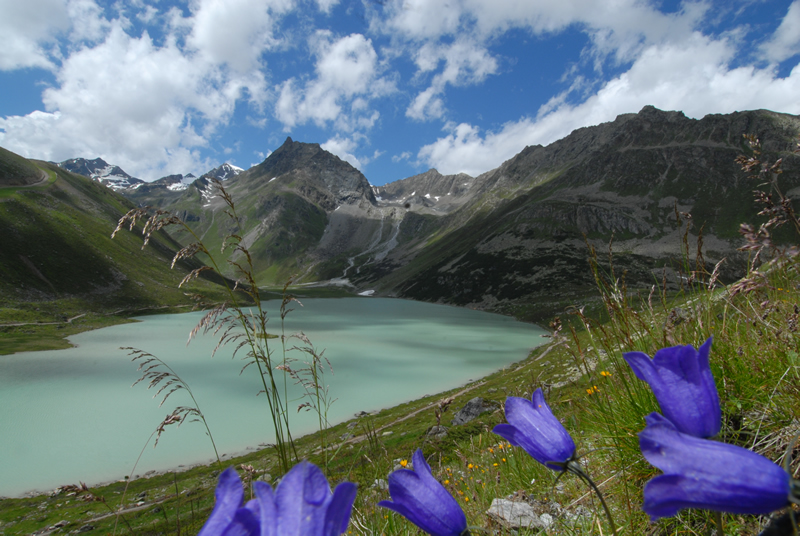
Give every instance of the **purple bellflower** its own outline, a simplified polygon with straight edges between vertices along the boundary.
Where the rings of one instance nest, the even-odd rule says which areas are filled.
[[[541,389],[537,389],[532,396],[532,400],[516,397],[508,397],[505,404],[505,413],[508,424],[499,424],[494,427],[493,432],[509,441],[512,445],[521,447],[532,457],[549,468],[558,471],[565,471],[567,463],[573,459],[576,447],[569,433],[553,414],[545,400]]]
[[[622,354],[637,377],[648,383],[660,405],[663,415],[672,422],[680,432],[702,438],[712,437],[719,433],[721,426],[721,413],[719,397],[709,365],[709,354],[713,338],[709,338],[697,351],[690,345],[669,347],[657,351],[653,358],[642,352],[630,352]]]
[[[242,506],[244,494],[239,476],[232,467],[225,470],[220,476],[216,492],[216,505],[198,536],[337,536],[346,531],[356,493],[356,485],[349,482],[339,483],[333,494],[322,471],[311,463],[304,461],[294,466],[284,477],[274,490],[270,485],[259,481],[254,483],[256,498]]]
[[[400,469],[390,474],[388,478],[389,492],[393,501],[383,500],[378,505],[399,513],[425,532],[434,536],[460,536],[469,534],[465,514],[455,499],[433,476],[430,468],[421,451],[417,449],[412,458],[414,470]]]
[[[664,474],[654,478],[645,485],[643,510],[654,520],[675,515],[684,508],[695,508],[742,514],[767,514],[789,505],[792,492],[792,483],[789,473],[769,459],[744,448],[711,440],[702,439],[679,431],[674,423],[657,413],[652,413],[646,417],[647,426],[639,435],[641,451],[650,464],[662,470]]]

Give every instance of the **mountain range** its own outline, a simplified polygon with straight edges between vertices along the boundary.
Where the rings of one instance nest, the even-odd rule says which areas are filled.
[[[742,134],[757,135],[768,155],[783,158],[782,187],[791,194],[800,193],[799,157],[793,153],[800,127],[799,117],[762,110],[707,116],[698,120],[648,106],[637,113],[620,115],[614,121],[578,130],[547,146],[529,146],[497,168],[475,177],[464,174],[445,175],[433,170],[382,186],[373,186],[361,172],[316,144],[287,140],[254,168],[224,173],[224,187],[236,203],[237,223],[225,214],[227,207],[207,174],[195,180],[178,175],[150,183],[114,182],[113,189],[134,203],[172,211],[180,215],[211,251],[219,251],[227,234],[239,234],[251,253],[259,285],[282,284],[291,276],[300,284],[345,284],[360,292],[438,302],[489,310],[537,321],[584,300],[595,284],[587,261],[590,246],[601,252],[601,270],[612,270],[606,253],[612,240],[614,274],[631,287],[647,288],[666,277],[673,286],[680,283],[681,256],[688,243],[693,257],[700,233],[707,270],[722,259],[722,281],[742,275],[746,259],[740,251],[739,223],[759,221],[752,191],[758,186],[740,170],[733,159],[750,150]],[[75,160],[60,163],[89,168],[88,162],[97,163],[95,173],[113,168],[104,162]],[[190,238],[176,233],[172,238],[185,245]],[[103,177],[128,175],[120,170]]]
[[[91,160],[83,158],[74,158],[58,163],[58,166],[71,172],[85,176],[97,181],[115,190],[125,190],[130,193],[142,187],[165,187],[170,190],[177,191],[183,190],[197,178],[190,173],[186,175],[178,174],[166,176],[149,183],[129,175],[118,166],[109,164],[100,158]],[[234,176],[244,170],[226,162],[204,174],[203,177],[213,177],[221,180],[225,180]]]

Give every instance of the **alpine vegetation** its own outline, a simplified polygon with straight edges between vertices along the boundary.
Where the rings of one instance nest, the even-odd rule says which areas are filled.
[[[214,353],[222,346],[229,344],[234,346],[233,357],[243,350],[246,362],[241,371],[252,366],[256,369],[265,395],[269,418],[275,432],[274,447],[278,455],[282,472],[288,471],[297,455],[290,428],[289,402],[287,392],[289,377],[297,378],[290,363],[297,360],[287,357],[287,335],[283,332],[279,335],[269,333],[267,327],[269,317],[263,307],[261,293],[256,279],[252,256],[242,236],[232,232],[223,239],[222,254],[228,252],[226,263],[233,268],[236,278],[234,282],[224,278],[220,263],[194,231],[179,216],[163,210],[155,210],[151,215],[146,207],[131,210],[120,219],[112,238],[126,225],[132,232],[139,221],[145,220],[141,229],[146,247],[153,234],[167,227],[175,225],[191,235],[191,242],[176,253],[172,261],[172,268],[179,260],[200,255],[208,264],[192,270],[181,282],[180,286],[192,281],[205,271],[213,271],[223,279],[229,299],[210,308],[189,335],[189,341],[199,333],[212,333],[220,337]],[[301,336],[307,346],[299,350],[311,352],[311,362],[306,368],[312,372],[303,382],[306,391],[314,401],[313,405],[305,404],[300,407],[311,407],[319,413],[321,430],[327,426],[326,409],[331,402],[325,387],[317,383],[321,378],[321,360],[308,339]],[[227,206],[226,213],[234,230],[242,228],[234,201],[219,180],[211,179],[215,192]],[[295,298],[287,295],[284,286],[284,297],[281,307],[281,321],[292,310],[287,307]],[[270,344],[270,340],[281,338],[282,352]],[[196,296],[199,303],[204,304],[203,296]],[[173,384],[167,381],[164,388]],[[178,383],[176,389],[184,385]]]

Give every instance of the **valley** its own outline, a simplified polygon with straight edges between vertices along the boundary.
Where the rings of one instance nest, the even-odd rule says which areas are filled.
[[[710,272],[718,262],[722,281],[731,281],[743,274],[747,256],[739,251],[739,223],[761,221],[753,202],[754,185],[733,162],[737,155],[750,151],[742,135],[753,134],[763,141],[766,153],[783,157],[785,192],[797,190],[798,156],[793,153],[800,124],[795,116],[760,110],[690,119],[679,113],[646,107],[636,114],[620,115],[615,121],[578,130],[546,147],[528,147],[501,166],[478,176],[443,175],[433,170],[381,186],[372,186],[362,173],[316,145],[288,139],[263,162],[222,182],[236,203],[245,242],[252,252],[259,284],[279,285],[292,276],[297,283],[323,284],[332,280],[347,284],[355,292],[373,291],[376,295],[401,297],[499,312],[540,323],[589,294],[594,285],[588,261],[592,247],[604,271],[614,267],[631,287],[646,288],[666,278],[673,291],[681,286],[679,257],[703,244],[698,269]],[[222,215],[225,206],[214,194],[207,179],[202,178],[181,191],[149,193],[140,189],[117,190],[135,202],[177,212],[213,248],[232,230]],[[613,243],[613,261],[608,260],[608,248]]]
[[[587,495],[574,478],[557,488],[552,472],[489,432],[505,419],[500,408],[510,395],[528,398],[541,387],[563,422],[594,459],[592,470],[634,534],[647,530],[649,520],[636,506],[651,468],[628,472],[641,457],[636,443],[644,415],[657,409],[644,384],[636,383],[619,353],[639,347],[648,354],[678,341],[714,340],[713,370],[724,386],[726,428],[749,438],[764,430],[759,452],[776,460],[795,425],[796,380],[786,375],[795,365],[794,343],[797,319],[795,263],[764,271],[763,284],[738,294],[720,286],[741,278],[750,259],[740,248],[739,224],[764,221],[752,199],[756,185],[733,160],[751,152],[742,135],[754,132],[763,142],[766,159],[783,158],[779,186],[792,199],[800,193],[796,147],[800,118],[761,110],[694,119],[648,107],[605,124],[582,129],[546,147],[528,147],[498,168],[475,177],[429,172],[375,187],[359,171],[313,143],[288,140],[257,166],[220,176],[171,176],[155,183],[137,183],[133,177],[112,180],[111,164],[95,161],[104,174],[83,176],[55,163],[25,159],[5,151],[0,158],[0,354],[67,347],[62,336],[130,321],[133,316],[207,308],[230,297],[239,265],[250,265],[263,298],[279,298],[283,284],[292,277],[291,293],[302,298],[365,295],[366,319],[353,323],[334,309],[321,316],[332,337],[359,338],[347,329],[371,329],[380,311],[415,301],[495,312],[542,325],[561,314],[544,336],[551,339],[524,358],[494,359],[497,344],[470,339],[473,331],[458,318],[449,323],[467,331],[452,336],[465,345],[445,368],[429,375],[416,334],[449,315],[409,313],[403,323],[419,323],[404,334],[388,320],[391,345],[366,351],[364,364],[346,364],[349,351],[334,361],[370,373],[334,394],[346,393],[347,403],[329,427],[321,420],[297,431],[323,430],[296,439],[294,457],[318,462],[332,476],[357,480],[359,526],[384,527],[389,518],[374,504],[388,497],[384,479],[418,447],[437,460],[436,477],[463,506],[469,517],[491,527],[499,525],[487,510],[502,496],[533,504],[557,523],[555,533],[591,533],[600,518],[580,503]],[[49,494],[2,500],[0,532],[117,531],[113,510],[143,533],[196,530],[210,513],[219,466],[235,464],[247,478],[274,482],[280,464],[278,450],[259,442],[259,450],[239,456],[242,446],[228,446],[217,465],[185,466],[182,447],[162,468],[177,469],[164,476],[149,468],[93,489],[63,486]],[[46,364],[56,354],[43,352],[40,373],[56,382],[47,392],[69,388],[68,379],[89,382],[69,393],[89,397],[73,403],[66,393],[44,403],[48,419],[77,407],[97,418],[94,373],[110,364],[107,348],[103,358],[88,358],[85,371],[67,373],[75,358]],[[158,228],[143,249],[142,222],[110,239],[120,217],[143,205],[178,214],[186,225]],[[409,402],[376,392],[359,401],[378,376],[414,381],[414,373],[432,382]],[[228,389],[225,400],[241,395],[240,364],[226,369],[191,381]],[[466,405],[479,395],[490,409],[464,426],[442,413]],[[482,358],[493,373],[478,380],[455,375],[469,356]],[[215,402],[209,414],[241,431],[244,411]],[[184,254],[199,237],[224,273],[205,270],[212,257]],[[436,327],[429,343],[435,356],[455,344]],[[159,408],[125,443],[139,442],[165,410]],[[279,338],[264,324],[252,331],[260,342]],[[781,229],[769,238],[779,247],[797,241]],[[25,353],[3,362],[28,374]],[[767,520],[727,517],[753,531]],[[405,358],[392,361],[399,346],[421,360],[410,366]],[[245,248],[228,249],[230,265],[218,253],[231,238]],[[170,333],[171,357],[187,349]],[[707,533],[703,519],[676,522]],[[190,354],[181,366],[207,366]],[[7,434],[21,445],[33,433]],[[133,336],[135,342],[155,339],[153,331]],[[15,481],[27,478],[27,467],[16,467]],[[195,427],[193,443],[204,441],[202,429]],[[532,346],[526,333],[520,342],[526,353]],[[36,419],[24,419],[15,429],[36,424]],[[113,412],[94,428],[116,421]],[[167,316],[152,319],[160,328]],[[5,403],[19,402],[12,392]],[[122,337],[110,337],[115,349]]]
[[[184,259],[171,271],[165,268],[177,251],[197,239],[173,226],[157,232],[149,247],[142,249],[142,236],[125,230],[114,240],[109,239],[118,219],[130,209],[142,205],[176,213],[211,252],[219,251],[227,234],[239,234],[250,251],[258,285],[279,290],[288,279],[305,290],[333,285],[342,293],[407,298],[495,312],[542,324],[572,305],[590,300],[595,285],[589,262],[592,250],[601,270],[612,271],[631,288],[647,289],[658,281],[677,291],[687,269],[711,271],[718,262],[722,282],[742,276],[747,256],[739,250],[739,223],[760,221],[751,193],[755,186],[737,167],[733,159],[749,150],[742,135],[752,133],[763,141],[766,154],[784,157],[783,189],[793,195],[800,187],[795,174],[800,160],[793,152],[800,125],[798,117],[761,110],[691,119],[647,106],[638,113],[619,116],[615,121],[578,130],[547,147],[528,147],[501,166],[478,176],[441,174],[434,170],[376,187],[362,173],[318,145],[288,139],[261,163],[247,170],[225,164],[200,177],[174,175],[146,184],[102,160],[73,159],[59,164],[27,160],[4,150],[0,164],[0,218],[4,231],[0,240],[0,330],[18,339],[63,338],[45,323],[93,311],[107,318],[86,328],[122,321],[129,315],[165,306],[186,308],[194,304],[187,294],[206,295],[211,302],[224,296],[221,279],[197,279],[187,293],[176,287],[184,276],[209,258]],[[238,225],[225,214],[227,207],[212,183],[218,179],[235,203]],[[32,318],[43,326],[9,327],[18,318]],[[55,327],[69,334],[81,329],[79,322]],[[697,265],[684,267],[677,260],[689,252]],[[226,279],[235,276],[231,268],[223,268]]]

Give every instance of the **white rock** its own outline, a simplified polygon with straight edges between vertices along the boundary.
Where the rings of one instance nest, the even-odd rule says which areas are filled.
[[[513,501],[495,498],[486,514],[511,528],[546,528],[552,521],[552,517],[548,516],[550,522],[545,524],[545,521],[537,515],[531,506],[525,502]]]

